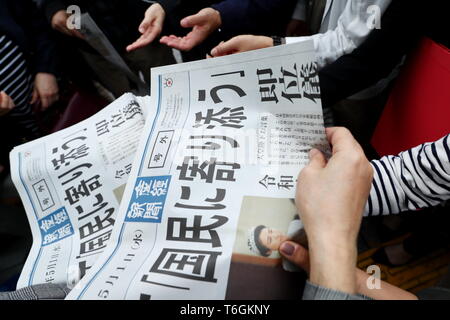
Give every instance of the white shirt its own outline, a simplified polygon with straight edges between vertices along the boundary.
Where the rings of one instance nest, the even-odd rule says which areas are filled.
[[[286,37],[286,44],[313,39],[314,43],[319,69],[335,61],[340,57],[351,52],[359,46],[367,37],[373,29],[371,22],[376,18],[381,19],[382,15],[390,4],[391,0],[327,0],[321,27],[318,34],[307,37]],[[293,16],[297,18],[305,17],[306,0],[299,0]]]

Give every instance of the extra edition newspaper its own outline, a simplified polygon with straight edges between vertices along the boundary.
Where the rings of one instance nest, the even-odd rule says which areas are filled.
[[[148,112],[153,122],[154,114],[152,110],[143,111],[145,98],[136,97],[131,94],[126,94],[92,117],[69,128],[15,148],[10,154],[12,178],[24,204],[33,235],[33,244],[18,283],[18,288],[45,283],[58,283],[73,287],[92,266],[109,241],[117,215],[119,205],[131,168],[145,121],[144,113]]]
[[[298,273],[284,271],[278,251],[279,242],[291,237],[302,227],[293,201],[298,174],[308,161],[308,152],[313,147],[329,152],[324,130],[318,74],[312,42],[304,42],[224,57],[152,69],[152,92],[149,106],[156,114],[147,118],[112,233],[107,246],[94,265],[68,295],[68,299],[245,299],[283,298],[300,293],[296,279]],[[79,200],[78,193],[62,183],[75,178],[74,170],[59,178],[70,167],[64,167],[54,174],[55,192],[62,198],[53,208],[74,208],[75,222],[85,215],[76,211],[76,203],[69,206],[65,201]],[[81,132],[41,149],[46,150],[47,166],[53,171],[64,164],[59,162],[60,154],[81,147],[89,141],[79,139]],[[94,190],[91,202],[113,202],[114,194],[110,191],[110,198],[96,199]],[[108,180],[114,181],[115,169],[101,174],[109,175]],[[94,144],[99,139],[94,128],[91,134]],[[91,172],[82,178],[89,179],[99,173]],[[80,253],[77,247],[72,256],[77,257]],[[96,186],[94,179],[85,184]],[[81,165],[86,161],[79,159],[76,165]],[[33,181],[42,181],[32,175]],[[19,158],[19,168],[24,160]],[[62,148],[69,141],[68,148]]]

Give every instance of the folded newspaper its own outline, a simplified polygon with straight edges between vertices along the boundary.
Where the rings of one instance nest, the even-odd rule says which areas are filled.
[[[294,269],[286,264],[283,269],[278,249],[280,242],[296,236],[302,227],[293,201],[298,174],[308,161],[308,152],[313,147],[329,152],[324,130],[318,74],[312,41],[218,58],[152,69],[152,95],[144,107],[149,113],[144,124],[142,114],[132,116],[120,133],[110,125],[114,113],[130,100],[135,101],[131,95],[123,97],[92,118],[69,129],[20,147],[12,152],[13,178],[24,201],[33,231],[34,243],[20,282],[21,286],[49,282],[76,284],[66,299],[275,299],[299,297],[301,273],[284,271]],[[119,209],[117,208],[124,181],[116,181],[121,172],[128,179]]]
[[[10,154],[12,178],[24,204],[33,234],[33,245],[18,283],[19,288],[42,283],[64,283],[70,286],[74,286],[92,265],[106,246],[116,219],[120,201],[131,169],[145,121],[145,112],[150,112],[149,117],[155,117],[152,110],[143,111],[143,107],[145,99],[126,94],[91,118],[61,131],[15,148]]]

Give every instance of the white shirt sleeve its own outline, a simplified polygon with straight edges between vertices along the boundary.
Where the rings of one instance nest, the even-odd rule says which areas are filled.
[[[367,37],[373,28],[369,28],[376,14],[380,18],[392,0],[347,0],[345,7],[338,19],[336,28],[331,30],[308,37],[286,37],[286,44],[312,39],[314,43],[319,69],[334,62],[340,57],[351,52],[359,46]]]

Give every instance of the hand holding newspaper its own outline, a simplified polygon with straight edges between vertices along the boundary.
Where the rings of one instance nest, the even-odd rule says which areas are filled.
[[[191,299],[288,298],[296,289],[295,274],[282,270],[278,246],[284,240],[295,237],[301,226],[293,200],[298,173],[308,162],[308,152],[313,147],[328,151],[324,129],[317,68],[312,43],[307,42],[190,63],[152,69],[152,88],[151,101],[146,108],[151,110],[144,127],[121,203],[107,245],[83,278],[72,290],[67,299]],[[76,225],[70,238],[79,241],[82,231]],[[74,161],[66,170],[81,165],[83,161]],[[23,277],[28,279],[31,268],[27,268]],[[74,219],[80,219],[81,213],[74,212]],[[42,249],[42,244],[35,244],[35,251]]]

